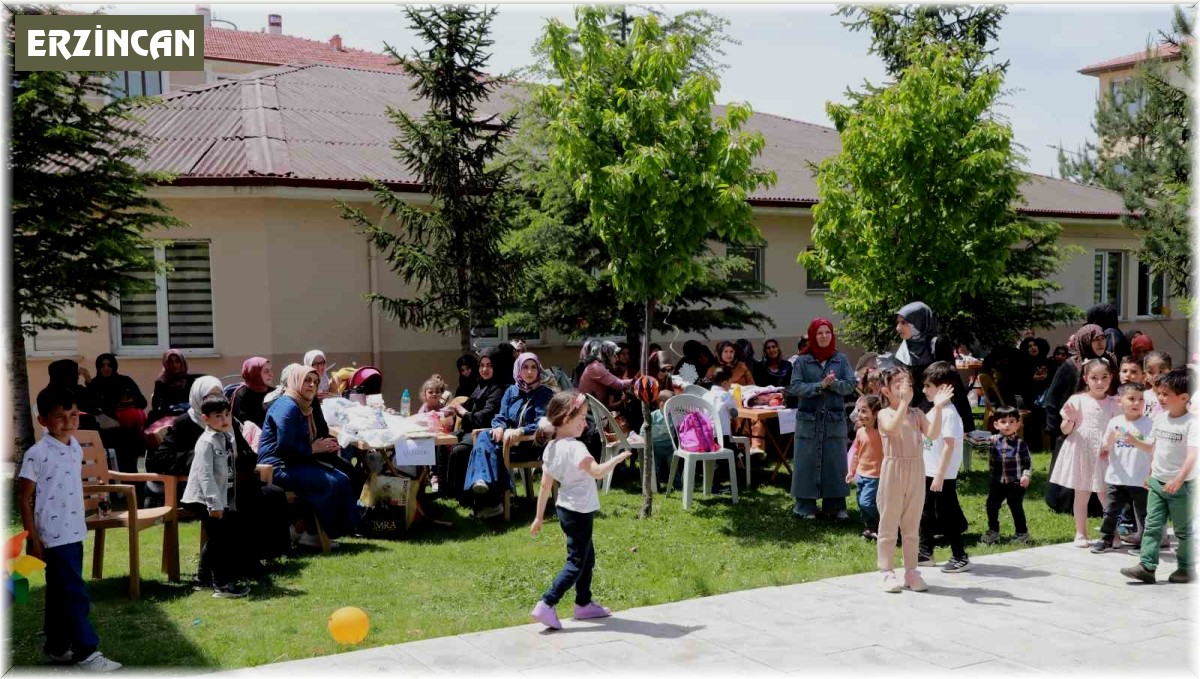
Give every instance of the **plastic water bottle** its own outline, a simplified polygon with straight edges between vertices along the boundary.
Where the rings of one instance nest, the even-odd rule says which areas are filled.
[[[411,401],[409,389],[405,389],[402,394],[400,412],[402,417],[409,417],[411,413]]]

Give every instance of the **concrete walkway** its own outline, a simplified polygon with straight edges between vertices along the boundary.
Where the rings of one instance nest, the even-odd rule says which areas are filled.
[[[1176,585],[1165,583],[1175,565],[1173,552],[1165,552],[1157,586],[1128,583],[1117,570],[1136,561],[1125,552],[1096,555],[1070,545],[1056,545],[976,558],[971,572],[951,575],[934,568],[922,568],[929,592],[889,594],[880,591],[878,574],[868,573],[782,587],[770,587],[617,612],[609,619],[581,622],[564,619],[564,630],[551,632],[536,624],[414,642],[224,673],[244,676],[383,671],[408,675],[452,673],[524,673],[569,677],[585,674],[642,672],[755,674],[871,672],[941,674],[964,668],[967,672],[1100,673],[1182,674],[1194,665],[1188,649],[1197,613],[1193,610],[1200,584]],[[569,601],[558,608],[569,615]]]

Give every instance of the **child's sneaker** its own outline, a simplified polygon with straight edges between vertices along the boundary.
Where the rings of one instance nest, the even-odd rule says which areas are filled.
[[[538,622],[551,629],[559,630],[563,628],[554,608],[550,606],[540,599],[535,607],[531,612],[531,616]]]
[[[122,668],[122,664],[107,658],[100,651],[95,651],[85,659],[75,664],[80,670],[88,672],[110,672],[118,670]]]
[[[1195,570],[1190,570],[1180,568],[1171,574],[1167,580],[1171,583],[1180,584],[1192,582],[1196,580],[1197,574]]]
[[[895,571],[888,571],[883,574],[882,588],[884,592],[891,593],[901,593],[902,587],[894,572]]]
[[[877,541],[878,537],[876,532],[867,529],[863,531],[862,536],[865,539],[869,541]]]
[[[1134,566],[1121,569],[1120,573],[1128,578],[1140,581],[1147,584],[1154,584],[1156,580],[1155,572],[1145,568],[1140,562]]]
[[[1127,535],[1120,536],[1120,540],[1123,544],[1135,547],[1140,547],[1141,541],[1141,532],[1134,533],[1131,533]]]
[[[981,538],[981,543],[985,545],[992,545],[997,544],[1000,540],[1000,535],[998,531],[987,530]]]
[[[193,591],[201,591],[208,590],[213,588],[213,583],[211,577],[209,577],[198,574],[192,578],[192,587]]]
[[[1089,548],[1091,544],[1083,534],[1076,533],[1073,544],[1077,547],[1082,548]]]
[[[230,599],[246,597],[250,592],[250,587],[245,585],[235,583],[231,583],[223,586],[214,587],[212,596],[215,598]]]
[[[941,571],[947,573],[955,573],[968,571],[972,568],[968,556],[964,554],[961,558],[957,557],[954,557],[941,568]]]
[[[488,487],[487,483],[481,480],[478,480],[472,484],[471,489],[473,493],[478,494],[484,494],[488,492]]]
[[[928,588],[922,577],[916,569],[905,572],[905,587],[915,592],[925,592]]]
[[[1016,533],[1011,541],[1021,544],[1026,545],[1032,544],[1032,540],[1029,533]]]
[[[918,566],[924,566],[931,567],[936,566],[936,562],[932,554],[923,552],[918,554]]]
[[[1090,547],[1091,553],[1097,554],[1116,549],[1115,539],[1111,536],[1102,536],[1100,539],[1093,542]]]
[[[435,494],[439,492],[439,477],[436,475],[431,475],[430,480],[431,492]]]
[[[580,606],[576,605],[574,611],[574,619],[581,620],[607,617],[611,616],[611,610],[598,604],[593,601],[584,606]]]
[[[55,654],[47,651],[43,651],[43,655],[46,662],[53,665],[63,665],[72,664],[73,655],[69,648],[64,654]]]

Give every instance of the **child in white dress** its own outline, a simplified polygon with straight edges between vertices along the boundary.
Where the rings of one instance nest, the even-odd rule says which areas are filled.
[[[1120,409],[1115,399],[1107,394],[1114,369],[1104,357],[1088,360],[1083,366],[1085,389],[1070,397],[1061,410],[1062,420],[1060,427],[1066,438],[1063,443],[1050,478],[1050,482],[1075,491],[1073,509],[1076,527],[1075,546],[1087,549],[1090,545],[1087,536],[1087,506],[1092,492],[1098,492],[1102,506],[1107,506],[1107,488],[1103,477],[1104,469],[1099,462],[1099,454],[1103,445],[1106,426],[1112,418],[1120,415]]]

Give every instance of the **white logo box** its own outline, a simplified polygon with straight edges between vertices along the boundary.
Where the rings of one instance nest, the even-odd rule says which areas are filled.
[[[423,437],[421,438],[407,438],[396,443],[393,462],[397,466],[427,466],[434,465],[436,460],[435,453],[435,441],[433,437]]]

